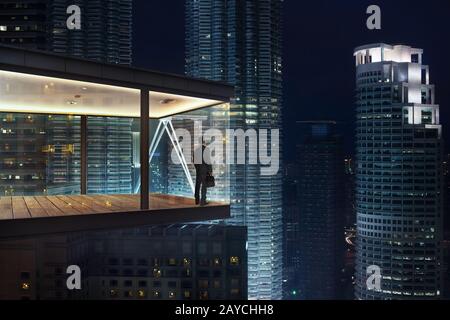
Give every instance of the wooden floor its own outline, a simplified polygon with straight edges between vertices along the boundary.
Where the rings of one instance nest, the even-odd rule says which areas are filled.
[[[193,199],[177,196],[158,194],[150,194],[149,210],[140,210],[140,195],[65,195],[43,196],[16,196],[0,197],[0,237],[19,236],[30,234],[42,234],[46,233],[79,231],[89,229],[99,229],[136,226],[154,224],[164,224],[223,219],[230,217],[229,204],[214,202],[202,207],[195,205]]]
[[[125,212],[140,211],[140,199],[139,195],[57,195],[53,196],[24,196],[0,197],[0,220],[5,219],[21,219],[77,215],[119,212]],[[175,196],[158,194],[151,194],[149,204],[151,210],[182,208],[193,207],[195,204],[193,199]],[[220,203],[209,203],[208,206],[221,205]]]

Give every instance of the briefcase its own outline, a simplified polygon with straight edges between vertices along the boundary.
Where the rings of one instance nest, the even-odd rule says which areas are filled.
[[[206,180],[206,187],[211,188],[209,187],[214,187],[215,185],[215,180],[214,176],[210,175],[207,175]]]

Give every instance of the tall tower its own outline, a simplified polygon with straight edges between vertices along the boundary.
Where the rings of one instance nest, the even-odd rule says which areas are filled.
[[[132,9],[132,0],[48,0],[47,17],[47,25],[48,37],[47,50],[58,53],[111,63],[125,64],[127,65],[131,64]],[[67,7],[72,4],[80,6],[81,12],[81,30],[69,30],[66,25],[66,21],[68,16],[66,12]]]
[[[42,50],[110,63],[131,65],[132,7],[132,0],[5,0],[0,3],[0,43],[10,45]],[[79,155],[79,117],[36,115],[17,115],[1,113],[0,148],[0,160],[7,162],[7,172],[0,181],[0,194],[15,195],[51,193],[79,193],[80,166]],[[132,191],[132,120],[115,118],[97,118],[89,117],[89,129],[91,133],[88,150],[89,164],[88,175],[89,185],[88,192],[128,193]],[[69,16],[66,12],[67,7],[74,4],[81,8],[81,30],[67,30],[66,21]],[[35,132],[40,132],[39,138],[35,139]]]
[[[91,59],[110,63],[131,64],[132,8],[132,0],[5,0],[0,3],[0,43],[4,44],[51,51],[57,53]],[[81,30],[69,30],[65,24],[69,16],[66,12],[68,5],[78,5],[81,10]]]
[[[438,299],[442,294],[442,263],[440,246],[442,235],[441,126],[439,122],[439,106],[435,104],[434,85],[430,84],[428,66],[422,64],[423,50],[401,45],[373,44],[356,48],[354,53],[356,64],[356,107],[357,177],[356,194],[357,222],[356,297],[360,299]],[[379,266],[381,273],[381,289],[366,285],[367,268],[372,265]]]
[[[235,86],[235,95],[230,110],[230,127],[244,129],[272,129],[281,127],[282,70],[281,43],[281,18],[282,0],[186,0],[186,74],[190,76],[226,82]],[[248,226],[248,291],[250,299],[280,299],[282,279],[282,179],[281,172],[273,176],[261,176],[259,165],[231,165],[230,192],[232,220],[228,223]]]
[[[298,123],[299,142],[297,146],[298,184],[297,192],[298,210],[298,240],[295,246],[298,252],[297,257],[299,262],[296,270],[293,291],[299,299],[329,300],[341,298],[340,281],[342,277],[344,250],[344,204],[343,181],[344,173],[343,144],[342,137],[336,133],[336,123],[332,121],[306,121]],[[291,252],[293,248],[289,248]]]

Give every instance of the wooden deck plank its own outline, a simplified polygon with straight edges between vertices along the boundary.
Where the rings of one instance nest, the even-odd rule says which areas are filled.
[[[23,197],[19,196],[15,197],[12,197],[12,208],[14,219],[22,219],[31,218],[30,212],[29,212]]]
[[[73,200],[67,196],[56,196],[59,200],[64,201],[68,205],[72,207],[76,210],[82,214],[91,214],[98,213],[94,211],[85,204],[77,200]]]
[[[191,206],[195,204],[194,200],[186,198],[175,196],[164,195],[156,194],[151,194],[149,202],[151,210],[152,209],[178,208],[183,208],[187,206]],[[130,201],[133,203],[137,203],[138,207],[140,200],[139,195],[133,194],[123,194],[121,195],[117,195],[118,198],[126,201]]]
[[[95,195],[84,195],[82,196],[88,200],[86,201],[90,201],[92,202],[100,207],[107,209],[112,212],[122,211],[121,210],[123,209],[121,207],[111,203],[110,201],[106,200],[100,198]]]
[[[28,209],[30,213],[32,218],[43,217],[48,217],[48,215],[46,211],[37,201],[34,197],[30,196],[26,196],[25,198],[24,196],[24,200]]]
[[[111,208],[110,208],[105,205],[100,205],[92,201],[89,197],[78,195],[71,195],[66,197],[81,204],[85,207],[89,209],[92,213],[106,213],[113,212]]]
[[[109,197],[106,195],[95,194],[90,196],[93,197],[97,199],[97,201],[99,201],[103,203],[104,205],[109,207],[110,206],[115,208],[119,208],[120,210],[124,210],[129,209],[129,205],[128,203],[124,203],[118,199]]]
[[[64,195],[57,195],[56,197],[62,201],[63,201],[68,205],[72,207],[76,210],[82,214],[94,214],[93,210],[87,206],[76,200],[77,201],[75,201],[68,197]]]
[[[130,195],[124,194],[116,194],[112,195],[104,195],[107,197],[111,199],[117,199],[124,202],[131,203],[140,203],[140,196],[131,194]]]
[[[102,195],[99,197],[105,200],[105,201],[118,206],[125,210],[131,211],[135,210],[139,210],[139,203],[137,200],[136,202],[125,199],[118,196],[120,195]]]
[[[83,214],[80,212],[72,206],[67,203],[66,202],[61,200],[56,196],[47,196],[47,199],[53,203],[62,213],[62,215],[76,215]]]
[[[91,197],[87,195],[68,195],[67,197],[84,205],[89,208],[95,213],[105,213],[112,212],[119,210],[121,209],[119,208],[113,208],[100,201],[96,201],[94,197]]]
[[[58,216],[63,215],[63,212],[59,209],[49,200],[48,200],[46,196],[34,196],[35,199],[39,204],[46,212],[50,217]]]
[[[0,200],[0,218],[1,220],[6,219],[13,219],[12,205],[12,201],[11,197],[1,197]]]

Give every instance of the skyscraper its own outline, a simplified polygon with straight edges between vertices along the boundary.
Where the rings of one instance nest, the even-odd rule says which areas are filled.
[[[281,16],[282,0],[233,0],[229,1],[217,0],[186,0],[186,74],[190,76],[226,82],[235,86],[235,96],[230,108],[230,127],[245,129],[269,129],[281,127],[282,69],[281,42]],[[232,217],[229,223],[248,226],[248,291],[250,299],[281,299],[282,289],[282,176],[280,171],[275,176],[260,176],[260,165],[232,165],[230,169],[230,193]]]
[[[70,55],[105,62],[123,64],[131,64],[131,46],[132,0],[79,0],[75,1],[57,0],[4,0],[0,5],[0,43],[4,44],[49,51],[65,55]],[[3,152],[0,157],[6,164],[6,170],[0,181],[0,193],[15,195],[51,193],[79,193],[80,168],[79,153],[80,121],[79,117],[36,115],[20,115],[0,114],[2,121],[0,133],[1,138],[0,148]],[[88,149],[89,165],[89,192],[131,193],[132,189],[132,120],[116,118],[96,118],[90,117],[88,121],[91,134]],[[67,7],[74,4],[81,8],[81,30],[69,30],[65,24],[69,16],[66,12]],[[37,139],[35,132],[41,132]],[[68,125],[71,130],[65,130]]]
[[[17,45],[24,47],[43,50],[46,49],[47,41],[47,25],[46,21],[48,0],[32,0],[28,1],[6,0],[0,3],[0,44]]]
[[[132,6],[132,0],[77,0],[73,1],[61,0],[4,0],[0,5],[0,43],[11,45],[43,50],[106,62],[124,64],[131,64]],[[81,30],[69,30],[65,24],[69,16],[66,12],[68,5],[78,5],[81,10]]]
[[[284,169],[283,186],[283,299],[298,299],[297,291],[298,292],[297,280],[300,262],[299,245],[300,241],[299,226],[298,200],[297,196],[298,182],[298,167],[297,163],[285,163]]]
[[[86,275],[83,279],[82,290],[73,293],[75,299],[125,299],[200,300],[246,299],[247,293],[246,242],[246,227],[196,224],[177,225],[158,226],[99,232],[76,233],[68,237],[68,263],[79,265]]]
[[[437,299],[442,295],[442,259],[440,246],[442,238],[441,126],[439,122],[439,106],[435,104],[434,85],[430,84],[429,67],[422,64],[423,50],[402,45],[372,44],[355,48],[357,102],[356,106],[357,180],[356,190],[357,226],[356,297],[360,299]],[[367,267],[377,265],[381,273],[381,288],[367,286]]]
[[[343,143],[342,139],[336,132],[336,123],[331,121],[312,121],[310,122],[298,122],[299,142],[297,146],[297,158],[299,180],[297,189],[299,238],[297,243],[299,264],[296,273],[297,296],[301,299],[334,299],[341,298],[340,281],[342,277],[342,272],[344,256],[344,199],[343,186],[344,170]]]

